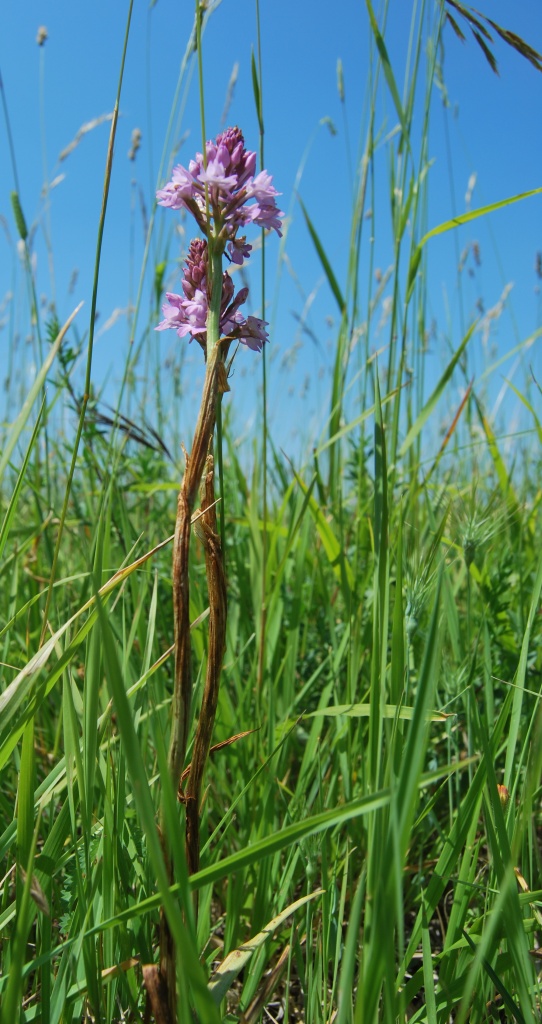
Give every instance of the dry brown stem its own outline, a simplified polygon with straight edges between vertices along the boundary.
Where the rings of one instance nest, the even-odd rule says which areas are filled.
[[[191,766],[185,793],[186,807],[186,845],[188,870],[191,875],[199,869],[199,809],[201,784],[210,746],[219,693],[220,676],[225,646],[227,607],[226,581],[223,565],[220,539],[216,531],[216,507],[214,499],[213,458],[210,454],[207,458],[206,474],[202,484],[201,507],[204,513],[195,526],[204,546],[209,600],[209,641],[205,687],[196,732]]]
[[[189,555],[192,513],[204,471],[202,498],[202,515],[198,519],[197,529],[204,541],[210,607],[209,648],[205,690],[199,718],[187,790],[189,794],[186,813],[187,858],[191,873],[199,861],[199,834],[198,796],[209,747],[218,695],[219,676],[223,660],[226,617],[226,590],[220,543],[216,534],[216,515],[214,509],[212,447],[217,403],[227,386],[224,362],[229,346],[220,342],[220,315],[223,283],[222,264],[223,245],[209,246],[210,268],[210,285],[205,348],[206,368],[203,392],[190,455],[185,453],[186,465],[178,499],[172,570],[174,622],[175,670],[171,735],[168,758],[169,781],[177,792],[184,766],[191,716],[192,686],[189,600]],[[171,1020],[177,1022],[176,987],[176,950],[168,920],[162,906],[160,920],[160,978],[164,986]],[[170,885],[174,882],[174,863],[170,843],[165,799],[161,808],[160,833]]]
[[[183,770],[190,719],[192,689],[188,569],[191,523],[191,517],[214,431],[220,357],[219,347],[215,346],[208,357],[202,401],[195,431],[191,455],[187,456],[185,472],[179,493],[173,555],[173,592],[175,659],[175,680],[173,702],[173,715],[169,759],[170,778],[176,786]]]
[[[169,777],[176,790],[184,766],[190,721],[192,686],[189,601],[189,556],[192,512],[214,432],[218,386],[218,368],[221,359],[219,346],[215,345],[208,356],[202,399],[190,455],[186,457],[185,470],[178,498],[172,570],[174,622],[175,669],[171,734],[168,760]],[[160,973],[167,990],[171,1020],[176,1021],[176,959],[174,942],[163,906],[160,915]],[[163,809],[160,824],[161,837],[170,884],[174,881],[173,858],[167,847],[167,826]]]

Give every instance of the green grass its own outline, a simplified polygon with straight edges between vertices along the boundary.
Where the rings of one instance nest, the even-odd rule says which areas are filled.
[[[201,869],[189,878],[184,857],[183,810],[167,772],[172,682],[171,540],[182,459],[177,437],[171,462],[152,436],[129,437],[129,423],[107,425],[93,405],[81,407],[78,429],[57,430],[73,409],[75,363],[67,339],[86,353],[90,397],[93,334],[59,334],[60,323],[41,323],[42,365],[27,396],[10,392],[0,462],[1,681],[0,710],[1,1013],[3,1022],[144,1021],[143,966],[156,962],[160,906],[165,908],[176,943],[179,1022],[270,1021],[264,1006],[281,1001],[286,1021],[316,1023],[540,1021],[541,865],[542,676],[539,413],[525,398],[534,438],[529,460],[512,472],[476,382],[458,412],[452,385],[468,378],[468,344],[475,325],[457,342],[433,389],[410,388],[408,366],[424,382],[423,349],[413,341],[425,328],[426,243],[428,114],[441,20],[440,5],[431,12],[433,44],[424,78],[419,22],[402,99],[374,12],[368,2],[374,45],[368,126],[354,203],[347,278],[338,282],[309,210],[304,217],[339,313],[328,421],[309,462],[293,464],[275,448],[265,417],[249,452],[235,444],[235,414],[227,411],[223,428],[224,511],[229,602],[227,646],[213,743],[221,744],[208,763],[201,823]],[[376,99],[387,89],[400,129],[388,152],[396,252],[389,288],[392,299],[387,350],[375,360],[366,344],[350,345],[361,325],[367,339],[382,296],[369,290],[368,314],[361,318],[360,252],[377,138]],[[121,399],[132,424],[162,398],[168,382],[147,353],[152,320],[124,377]],[[194,542],[190,570],[195,713],[204,681],[207,600],[203,551]],[[164,800],[176,882],[170,889],[156,823]],[[437,451],[425,435],[449,395],[449,436]],[[421,110],[425,129],[414,147],[413,114]],[[147,367],[144,399],[132,381],[143,365]],[[166,253],[155,260],[159,302]]]

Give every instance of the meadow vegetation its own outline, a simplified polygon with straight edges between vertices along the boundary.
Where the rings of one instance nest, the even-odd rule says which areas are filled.
[[[540,395],[535,381],[516,390],[529,426],[522,459],[506,456],[482,389],[469,373],[469,349],[480,323],[470,323],[433,380],[425,380],[428,237],[429,115],[447,9],[427,2],[429,22],[418,18],[406,84],[399,87],[387,55],[383,25],[366,2],[375,58],[368,87],[372,112],[359,162],[346,279],[338,280],[317,225],[306,210],[307,243],[317,249],[338,326],[325,428],[306,457],[287,457],[267,428],[266,353],[253,355],[264,375],[256,433],[244,448],[236,444],[236,378],[223,402],[221,499],[228,601],[227,638],[216,719],[201,797],[199,868],[189,874],[184,849],[184,807],[168,769],[173,679],[172,542],[178,492],[193,428],[183,438],[146,425],[181,385],[148,354],[163,299],[166,252],[156,259],[147,323],[130,352],[116,410],[102,404],[91,377],[95,301],[73,319],[35,298],[29,234],[16,196],[13,213],[27,264],[25,286],[38,371],[23,393],[8,373],[0,458],[1,676],[0,709],[1,1016],[4,1024],[146,1021],[145,966],[157,963],[161,907],[176,943],[177,1021],[326,1023],[540,1021],[542,686],[540,452]],[[382,282],[365,254],[366,234],[379,231],[370,199],[374,153],[381,142],[376,112],[379,89],[391,95],[398,126],[386,142],[394,249],[391,269]],[[189,764],[205,675],[208,609],[204,546],[193,536],[190,554],[193,714],[185,762]],[[386,296],[386,344],[376,353],[371,336]],[[172,857],[172,885],[164,864],[159,822]],[[265,118],[254,61],[255,102],[262,125]],[[144,396],[136,379],[146,369]]]

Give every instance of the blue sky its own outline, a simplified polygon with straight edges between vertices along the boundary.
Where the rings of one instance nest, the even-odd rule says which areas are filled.
[[[270,239],[267,260],[268,318],[275,311],[269,357],[271,412],[278,442],[287,445],[294,435],[312,440],[325,420],[331,353],[337,325],[336,309],[293,192],[301,164],[304,168],[298,188],[340,282],[344,286],[352,196],[351,183],[365,129],[370,32],[365,3],[348,0],[336,8],[306,0],[263,0],[261,7],[266,165],[282,195],[281,206],[291,216],[278,294],[276,290],[278,241]],[[61,320],[84,298],[79,330],[87,327],[108,130],[107,122],[86,133],[75,150],[60,164],[57,158],[82,126],[113,109],[128,3],[99,0],[90,6],[64,0],[4,0],[0,12],[0,66],[12,128],[22,203],[28,223],[35,223],[38,294],[55,299]],[[135,297],[144,241],[142,205],[150,211],[180,67],[192,25],[193,4],[159,0],[152,9],[136,0],[132,20],[104,242],[98,304],[100,318],[94,365],[95,384],[106,381],[105,397],[114,404],[127,350],[128,328],[122,313],[103,331],[115,310],[124,310]],[[450,105],[446,112],[436,91],[431,109],[428,227],[464,212],[469,179],[476,174],[470,205],[475,208],[542,185],[542,75],[497,39],[495,46],[501,76],[493,75],[471,36],[464,46],[448,28],[444,36],[444,78]],[[480,378],[486,366],[525,340],[542,324],[542,309],[534,267],[537,250],[542,250],[542,197],[535,197],[430,242],[428,316],[436,322],[428,359],[428,382],[435,378],[447,353],[458,345],[480,299],[486,310],[495,306],[509,285],[504,314],[494,323],[485,349],[479,334],[473,341],[470,369]],[[249,149],[259,146],[249,63],[256,36],[254,5],[243,0],[224,0],[210,18],[204,40],[206,127],[208,138],[221,130],[225,97],[234,64],[240,67],[227,122],[241,125]],[[16,331],[24,338],[28,328],[21,274],[4,230],[0,234],[0,305],[15,283],[14,299],[1,316],[0,351],[5,362]],[[480,9],[542,51],[542,10],[533,0],[479,0]],[[178,159],[186,163],[201,143],[196,67],[184,79],[174,141],[183,140]],[[375,186],[374,266],[384,270],[392,260],[386,149],[382,147]],[[385,38],[398,86],[402,90],[413,3],[390,0]],[[249,431],[257,408],[258,358],[242,351],[233,387],[242,429]],[[0,151],[0,212],[13,242],[15,233],[8,195],[15,186],[3,123]],[[174,261],[178,254],[171,211],[158,210],[153,256],[159,260],[161,239],[169,238],[169,286],[177,290]],[[391,133],[397,120],[388,92],[383,84],[377,109],[377,128]],[[172,334],[153,336],[152,360],[163,364],[182,343]],[[200,351],[194,345],[182,355],[195,393],[201,376]],[[462,274],[462,301],[457,292],[457,257],[471,242],[478,242],[481,262],[478,267],[471,249]],[[513,356],[491,376],[492,404],[515,364]],[[524,358],[542,380],[541,338]],[[132,129],[142,131],[142,145],[134,164],[127,159]],[[43,182],[64,175],[51,194],[48,213],[40,197]],[[346,95],[345,116],[337,90],[337,59],[343,62]],[[21,342],[16,359],[24,372],[32,353]],[[45,25],[50,36],[41,50],[35,42],[38,26]],[[249,270],[253,293],[257,295],[257,257]],[[385,343],[385,328],[371,340],[374,348]],[[49,230],[54,264],[50,263],[44,238]],[[145,297],[139,323],[141,330],[146,322],[148,302]],[[67,291],[75,268],[79,273],[72,295]],[[522,368],[516,368],[515,384],[522,385]],[[513,427],[515,413],[511,406],[507,418]]]

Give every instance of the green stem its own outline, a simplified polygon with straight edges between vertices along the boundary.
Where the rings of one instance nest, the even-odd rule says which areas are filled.
[[[266,599],[267,595],[268,521],[267,472],[268,444],[267,389],[267,375],[266,352],[264,344],[262,352],[262,503],[262,565],[260,635],[258,655],[257,686],[257,703],[259,716],[265,670],[267,609]],[[264,150],[263,91],[260,13],[258,0],[256,1],[258,72],[258,117],[260,141],[260,166],[265,167]],[[261,275],[262,315],[265,318],[265,232],[262,228],[261,237],[262,242]],[[270,719],[270,729],[274,718],[271,714]]]

